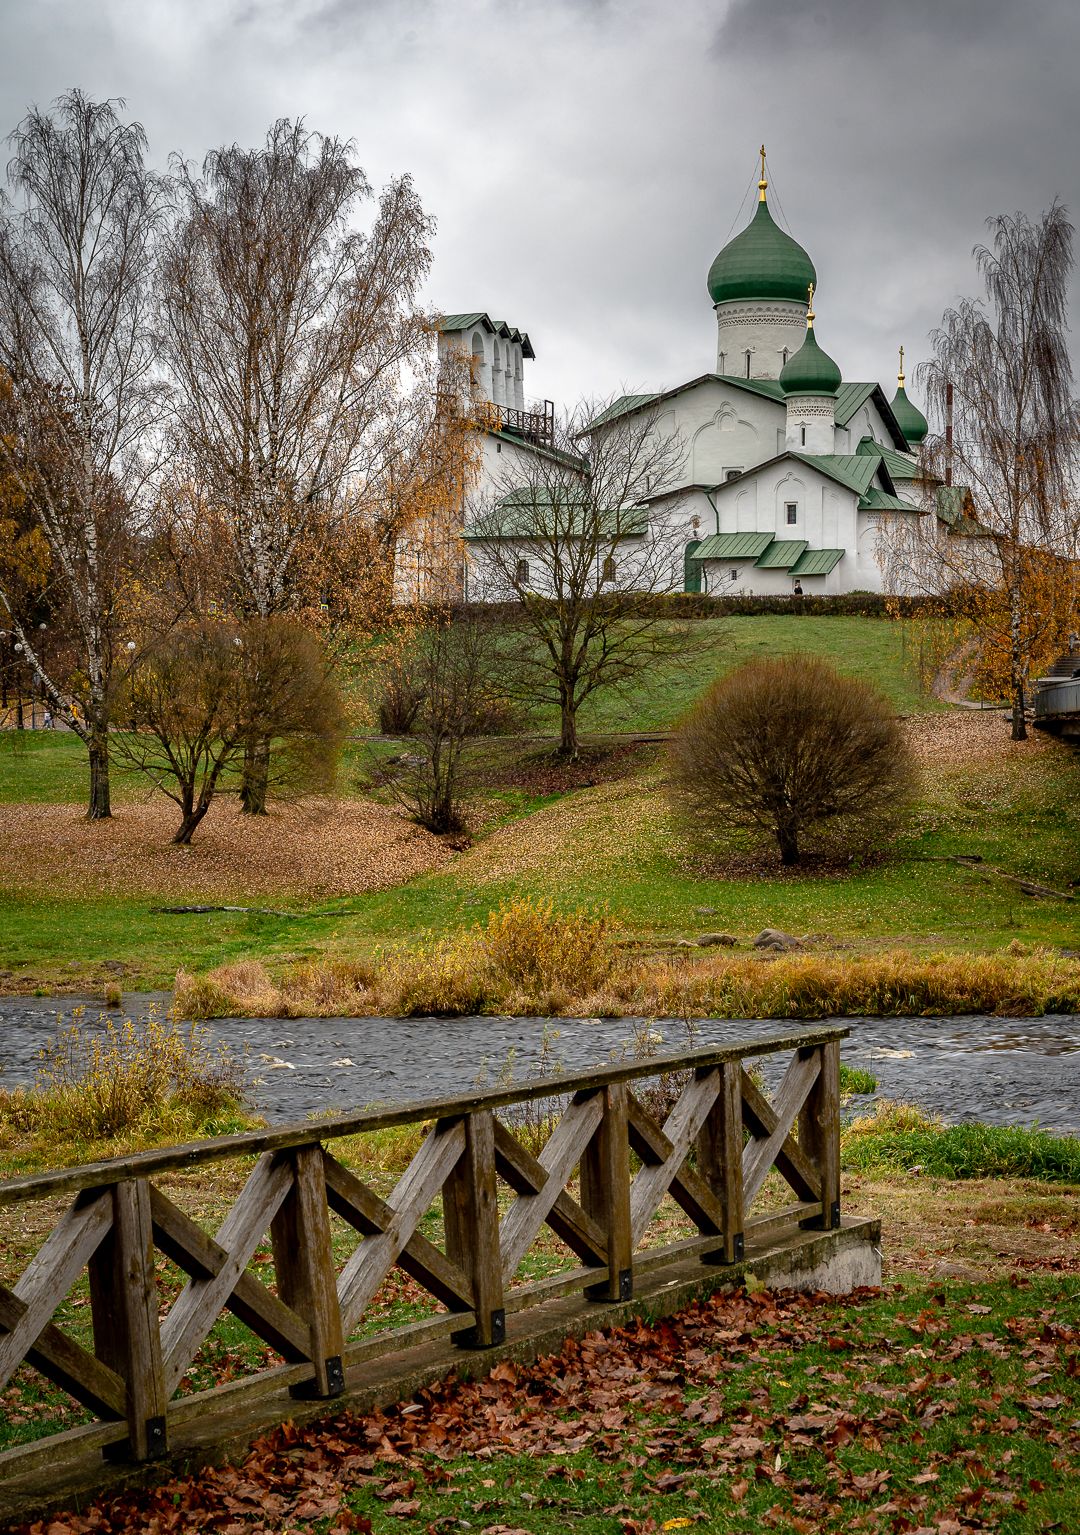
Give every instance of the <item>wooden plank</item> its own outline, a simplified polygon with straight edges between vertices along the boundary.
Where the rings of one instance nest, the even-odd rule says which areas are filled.
[[[603,1230],[564,1189],[559,1192],[547,1216],[547,1223],[559,1238],[566,1243],[575,1254],[590,1264],[607,1263],[607,1244]],[[496,1118],[495,1123],[495,1149],[497,1173],[517,1194],[537,1193],[547,1182],[548,1174],[541,1162],[519,1143],[508,1129]]]
[[[494,1116],[489,1109],[470,1114],[465,1121],[465,1151],[444,1183],[443,1202],[447,1254],[470,1278],[474,1325],[451,1334],[453,1341],[463,1347],[491,1347],[505,1340],[505,1317],[495,1158]]]
[[[254,1156],[304,1145],[313,1145],[368,1131],[442,1118],[456,1118],[480,1108],[495,1109],[551,1096],[551,1083],[544,1081],[470,1095],[414,1101],[404,1106],[352,1114],[314,1125],[309,1121],[272,1130],[217,1137],[60,1170],[10,1179],[0,1186],[0,1206],[108,1185],[127,1177],[145,1177],[243,1156]],[[644,1063],[610,1066],[559,1078],[558,1090],[571,1095],[616,1082],[628,1083],[668,1070],[705,1067],[845,1038],[850,1032],[845,1026],[814,1030],[796,1029],[716,1047],[655,1057]]]
[[[227,1256],[215,1275],[191,1278],[173,1304],[161,1329],[167,1391],[171,1397],[222,1309],[226,1305],[255,1250],[286,1195],[291,1182],[291,1167],[268,1153],[259,1160],[217,1234],[216,1240]]]
[[[309,1324],[308,1354],[314,1368],[314,1381],[292,1388],[293,1394],[326,1398],[341,1395],[345,1388],[343,1360],[344,1338],[333,1257],[322,1147],[299,1147],[291,1156],[293,1171],[292,1186],[270,1225],[278,1290],[281,1300]]]
[[[580,1095],[570,1102],[537,1159],[545,1175],[542,1185],[532,1192],[520,1194],[503,1218],[499,1228],[499,1241],[502,1251],[502,1273],[504,1283],[509,1283],[516,1273],[521,1261],[565,1186],[602,1120],[603,1106],[598,1094]]]
[[[345,1265],[338,1279],[338,1291],[345,1333],[350,1334],[358,1324],[364,1310],[393,1266],[463,1153],[466,1136],[463,1121],[440,1121],[425,1139],[387,1202],[392,1212],[390,1222],[381,1233],[364,1238]]]
[[[630,1189],[630,1215],[633,1246],[637,1247],[659,1204],[677,1176],[719,1092],[719,1077],[715,1068],[700,1070],[687,1084],[666,1122],[662,1133],[668,1149],[663,1161],[642,1167],[634,1178]],[[720,1213],[718,1203],[710,1192],[709,1205],[714,1213],[707,1213],[704,1206],[700,1207],[701,1225],[706,1234],[718,1232],[717,1218]],[[639,1124],[642,1117],[649,1118],[639,1104],[634,1125]]]
[[[718,1199],[722,1210],[721,1231],[724,1239],[722,1247],[711,1253],[711,1261],[730,1264],[743,1259],[745,1242],[742,1176],[743,1130],[741,1084],[742,1067],[740,1062],[725,1062],[719,1068],[720,1090],[697,1138],[697,1164],[699,1173]]]
[[[820,1060],[816,1053],[796,1054],[787,1068],[772,1105],[773,1126],[764,1137],[751,1139],[743,1151],[743,1177],[744,1197],[747,1208],[751,1205],[773,1164],[779,1161],[779,1153],[783,1148],[791,1161],[791,1148],[786,1145],[797,1116],[820,1071]],[[818,1193],[818,1189],[811,1186],[809,1193],[811,1198]],[[804,1156],[803,1161],[810,1167],[809,1161]],[[767,1104],[762,1095],[757,1096]]]
[[[328,1202],[332,1210],[366,1236],[382,1234],[395,1218],[393,1209],[348,1169],[323,1149],[323,1153]],[[452,1310],[467,1310],[471,1303],[471,1291],[468,1277],[435,1246],[418,1232],[414,1232],[399,1255],[397,1264]]]
[[[224,1304],[247,1326],[292,1363],[308,1359],[308,1328],[304,1321],[245,1269],[239,1276]],[[229,1254],[158,1189],[151,1185],[151,1210],[154,1236],[160,1250],[193,1278],[210,1279],[219,1274],[228,1260]]]
[[[80,1196],[64,1213],[18,1281],[11,1288],[11,1294],[23,1304],[24,1310],[0,1339],[0,1387],[5,1385],[34,1344],[108,1230],[112,1220],[112,1201],[109,1191],[88,1196]]]
[[[773,1161],[777,1169],[800,1198],[814,1200],[820,1198],[820,1184],[816,1169],[794,1141],[787,1139],[776,1148]],[[754,1137],[758,1139],[771,1137],[778,1124],[778,1117],[773,1106],[744,1071],[741,1082],[744,1120]],[[744,1201],[748,1206],[753,1196],[746,1193],[744,1184]]]
[[[840,1225],[840,1098],[839,1079],[840,1049],[839,1042],[828,1042],[813,1049],[819,1061],[819,1073],[799,1114],[799,1147],[816,1169],[820,1179],[820,1198],[822,1213],[813,1224],[824,1229],[834,1229]]]
[[[125,1415],[126,1391],[124,1380],[50,1322],[40,1332],[36,1342],[26,1353],[26,1361],[99,1416],[121,1418]],[[26,1305],[9,1290],[0,1285],[0,1328],[11,1331],[26,1311]]]
[[[130,1179],[116,1184],[112,1190],[114,1213],[109,1240],[100,1247],[91,1264],[95,1348],[102,1360],[125,1378],[128,1438],[115,1448],[118,1457],[142,1462],[162,1457],[167,1452],[167,1395],[161,1351],[149,1192],[147,1181]],[[101,1293],[104,1285],[112,1287],[108,1300]]]
[[[722,1210],[718,1199],[702,1177],[685,1162],[673,1177],[667,1192],[702,1230],[719,1233],[722,1222]],[[628,1131],[631,1149],[639,1155],[646,1167],[659,1166],[665,1162],[673,1149],[667,1137],[647,1113],[633,1094],[627,1093]]]
[[[590,1287],[587,1293],[590,1299],[615,1301],[631,1299],[633,1291],[633,1243],[630,1212],[630,1149],[627,1116],[627,1092],[625,1084],[619,1083],[601,1088],[597,1095],[602,1111],[600,1124],[581,1159],[580,1179],[582,1207],[604,1234],[607,1272],[605,1280]]]
[[[782,1207],[777,1210],[752,1218],[746,1222],[746,1235],[748,1243],[759,1244],[764,1240],[783,1234],[793,1234],[799,1229],[808,1225],[821,1216],[822,1207],[819,1201],[800,1201]]]

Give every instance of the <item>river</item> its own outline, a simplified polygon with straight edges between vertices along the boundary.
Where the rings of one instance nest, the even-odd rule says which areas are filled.
[[[246,1053],[256,1107],[272,1122],[299,1120],[313,1114],[469,1091],[507,1078],[520,1083],[535,1074],[542,1059],[567,1071],[581,1070],[632,1054],[635,1029],[653,1033],[656,1050],[679,1049],[687,1040],[681,1021],[470,1017],[454,1019],[319,1018],[214,1020],[210,1033]],[[1080,1135],[1080,1016],[1023,1019],[972,1016],[960,1018],[846,1019],[851,1034],[842,1047],[845,1063],[870,1069],[878,1080],[878,1096],[912,1102],[950,1122],[975,1121],[1040,1127]],[[54,1036],[58,1018],[69,1018],[77,998],[2,998],[0,1002],[0,1086],[31,1083],[38,1052]],[[696,1022],[695,1042],[703,1047],[789,1028],[790,1024],[758,1020]],[[165,1008],[168,997],[128,997],[126,1013],[137,1017],[151,1006]],[[85,1003],[88,1026],[99,1028],[100,1003]]]

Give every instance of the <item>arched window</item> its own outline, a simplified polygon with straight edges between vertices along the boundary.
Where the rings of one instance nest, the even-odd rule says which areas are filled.
[[[609,554],[605,558],[603,562],[602,582],[607,583],[614,583],[616,578],[616,562],[614,556]]]
[[[752,354],[750,349],[746,349],[744,354],[745,360],[745,375],[746,379],[750,379],[751,375],[751,358]]]
[[[719,352],[719,372],[722,376],[726,371],[726,354],[723,352]]]
[[[781,350],[782,366],[786,366],[789,356],[789,348],[785,346]]]

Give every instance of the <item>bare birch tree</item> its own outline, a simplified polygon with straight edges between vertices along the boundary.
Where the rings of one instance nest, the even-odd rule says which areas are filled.
[[[120,120],[121,101],[95,102],[76,89],[58,99],[51,115],[33,108],[13,134],[8,178],[13,196],[0,207],[0,362],[11,379],[8,430],[0,434],[0,447],[50,548],[52,580],[58,584],[77,650],[76,683],[46,665],[36,641],[0,588],[0,611],[6,612],[28,660],[58,714],[87,744],[90,766],[89,818],[110,816],[108,728],[118,606],[124,581],[124,548],[129,548],[148,471],[148,450],[161,409],[161,386],[156,378],[152,266],[163,201],[161,184],[145,167],[146,138],[141,125]]]
[[[917,371],[937,429],[923,444],[923,467],[938,480],[957,487],[952,519],[922,518],[920,535],[906,540],[890,529],[892,580],[898,590],[936,595],[970,627],[984,651],[1000,651],[1012,708],[1012,738],[1026,737],[1025,699],[1032,670],[1056,628],[1074,628],[1077,596],[1074,562],[1080,554],[1080,508],[1076,486],[1078,417],[1067,338],[1068,285],[1073,266],[1073,226],[1057,201],[1037,222],[1019,213],[990,219],[991,243],[975,248],[975,261],[985,285],[985,298],[964,300],[947,312],[931,337],[934,356]],[[1047,607],[1048,587],[1053,586],[1055,600]]]
[[[382,193],[373,226],[367,235],[351,227],[356,211],[373,194],[350,144],[281,119],[260,148],[224,147],[206,157],[200,178],[185,164],[176,168],[181,211],[161,269],[166,353],[177,387],[176,438],[192,478],[225,533],[232,602],[239,613],[265,617],[291,608],[298,555],[310,573],[311,534],[318,530],[331,559],[335,529],[362,509],[365,490],[393,449],[406,369],[430,342],[430,328],[416,306],[419,286],[429,267],[431,227],[407,175],[391,183]],[[244,799],[247,811],[264,811],[268,742],[262,740],[248,763]]]
[[[552,445],[514,452],[484,504],[472,513],[467,537],[472,553],[471,596],[518,603],[521,623],[518,640],[510,646],[517,689],[530,703],[555,702],[560,712],[560,755],[571,758],[579,751],[578,714],[583,703],[600,689],[622,687],[634,680],[659,656],[685,654],[691,642],[687,628],[666,615],[659,594],[681,588],[683,532],[677,497],[665,496],[662,511],[645,503],[650,496],[679,486],[685,461],[685,444],[656,413],[647,411],[621,416],[593,429],[590,424],[607,411],[610,402],[585,402],[559,423]]]

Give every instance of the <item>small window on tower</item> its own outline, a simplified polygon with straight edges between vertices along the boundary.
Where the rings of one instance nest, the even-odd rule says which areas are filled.
[[[786,503],[786,524],[793,525],[797,524],[797,503],[789,503]]]
[[[606,583],[615,581],[616,577],[616,562],[614,556],[608,554],[603,561],[603,566],[602,581]]]
[[[737,479],[743,472],[741,468],[729,468],[725,470],[724,477],[726,482]]]
[[[516,585],[523,586],[528,585],[529,579],[529,562],[525,559],[518,559],[516,563],[515,578]]]
[[[719,366],[718,370],[720,374],[724,374],[726,370],[725,363],[726,365],[726,354],[723,352],[719,352]]]
[[[751,375],[751,352],[748,348],[744,353],[745,361],[745,375],[746,379],[750,379]]]
[[[800,437],[801,445],[806,446],[806,427],[804,423],[800,428]]]
[[[786,346],[781,349],[782,364],[786,366],[789,356],[789,350]]]

